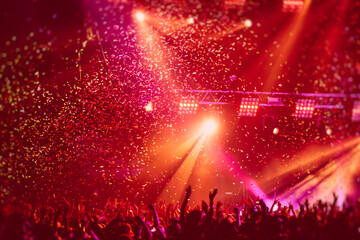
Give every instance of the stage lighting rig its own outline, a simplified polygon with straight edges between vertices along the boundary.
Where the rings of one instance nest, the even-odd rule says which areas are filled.
[[[196,100],[192,99],[182,99],[179,103],[179,113],[182,114],[196,114],[198,106],[198,102]]]
[[[354,101],[352,112],[352,115],[351,120],[354,122],[359,122],[360,120],[360,101]]]
[[[304,3],[304,1],[302,0],[283,0],[282,5],[282,11],[285,12],[300,12],[302,10]]]
[[[298,118],[312,118],[314,112],[315,106],[315,100],[313,99],[299,99],[296,104],[296,107],[294,116]]]
[[[284,106],[284,104],[282,102],[281,97],[279,97],[269,96],[267,99],[267,105],[270,106]]]
[[[242,98],[239,111],[239,117],[245,116],[250,117],[255,117],[257,113],[259,106],[259,98]]]
[[[226,9],[241,9],[245,6],[246,2],[246,0],[225,0],[224,3]]]

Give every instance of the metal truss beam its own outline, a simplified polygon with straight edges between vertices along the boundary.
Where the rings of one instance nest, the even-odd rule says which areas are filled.
[[[314,108],[321,109],[344,109],[343,100],[346,99],[360,99],[360,93],[353,93],[349,94],[341,93],[302,93],[280,92],[268,92],[246,91],[212,90],[201,90],[185,89],[183,90],[176,90],[176,92],[187,94],[197,95],[199,104],[206,105],[215,105],[230,104],[229,100],[228,102],[229,97],[236,95],[242,97],[240,96],[245,95],[248,97],[258,97],[262,102],[258,105],[262,107],[279,106],[287,106],[281,102],[275,104],[267,101],[269,97],[292,97],[297,98],[301,97],[308,98],[315,98],[317,103]]]

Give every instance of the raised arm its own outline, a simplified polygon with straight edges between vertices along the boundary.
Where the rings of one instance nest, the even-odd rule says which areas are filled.
[[[138,230],[135,234],[135,238],[133,239],[140,239],[147,240],[151,238],[152,236],[151,230],[150,230],[148,226],[140,216],[136,216],[135,215],[134,220],[138,225],[139,229]]]
[[[156,230],[161,236],[162,239],[166,239],[166,236],[165,231],[161,225],[160,227],[158,214],[155,207],[153,206],[155,205],[150,204],[149,207],[153,214],[154,220],[154,226]]]
[[[235,224],[236,229],[238,229],[240,227],[241,223],[240,215],[240,211],[238,207],[236,207],[235,206],[234,211],[236,215],[236,219],[234,224]]]
[[[289,201],[289,209],[295,219],[297,218],[296,215],[295,211],[294,210],[293,206]]]
[[[189,185],[186,190],[186,193],[185,198],[182,204],[181,208],[180,217],[180,221],[183,226],[185,223],[185,210],[189,199],[191,195],[191,186]]]
[[[337,193],[333,193],[333,199],[334,197],[333,204],[332,203],[331,207],[329,215],[331,218],[333,216],[335,208],[338,198],[339,197],[335,194]]]
[[[301,201],[297,201],[300,208],[299,215],[298,213],[298,218],[302,218],[304,213],[304,205],[299,202]]]
[[[278,204],[278,200],[276,199],[275,199],[270,209],[270,213],[273,213],[273,209],[277,202]]]
[[[206,202],[202,200],[202,210],[205,214],[207,218],[209,215],[209,211],[208,206]]]
[[[217,193],[217,189],[215,187],[214,191],[210,191],[209,195],[210,205],[209,214],[209,218],[212,218],[214,214],[214,199]]]
[[[156,210],[153,204],[149,204],[149,208],[151,211],[153,215],[154,221],[154,226],[155,228],[159,227],[159,218]]]

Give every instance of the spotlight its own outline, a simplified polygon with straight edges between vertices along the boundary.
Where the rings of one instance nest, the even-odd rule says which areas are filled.
[[[193,17],[189,17],[187,20],[187,23],[190,24],[194,24],[194,18]]]
[[[148,112],[153,111],[153,105],[151,101],[144,107],[146,109],[144,110]]]
[[[276,135],[279,133],[279,128],[275,127],[273,130],[273,134]]]
[[[332,133],[332,132],[331,128],[327,127],[326,129],[326,133],[329,137]]]
[[[282,11],[285,12],[300,12],[303,7],[304,3],[304,1],[302,0],[283,0],[282,7]]]
[[[180,101],[179,106],[179,113],[182,114],[196,114],[198,106],[198,102],[196,100],[190,99],[184,99]]]
[[[202,128],[202,133],[206,134],[204,135],[209,135],[213,133],[217,130],[218,125],[216,121],[212,119],[209,119],[205,121]]]
[[[296,104],[296,108],[294,116],[298,118],[312,118],[314,112],[315,106],[315,100],[313,99],[299,99]]]
[[[224,3],[226,9],[241,9],[245,6],[246,2],[246,0],[225,0]]]
[[[141,11],[137,11],[135,14],[135,18],[140,22],[144,22],[145,20],[145,14]]]
[[[240,106],[239,115],[240,116],[242,116],[255,117],[259,106],[259,99],[257,98],[242,98]]]
[[[354,122],[359,122],[360,120],[360,101],[355,101],[353,105],[352,114],[352,118],[350,119]]]
[[[250,19],[246,19],[243,24],[244,24],[244,25],[246,28],[250,28],[252,25],[252,21]]]
[[[281,97],[268,97],[267,102],[269,106],[284,106],[284,105],[281,100]]]

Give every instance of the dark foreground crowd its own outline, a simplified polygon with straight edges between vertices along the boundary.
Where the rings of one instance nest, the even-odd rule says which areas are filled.
[[[347,201],[341,208],[337,207],[337,197],[335,193],[333,202],[327,203],[320,201],[310,205],[307,200],[303,203],[297,202],[299,209],[295,211],[293,205],[283,206],[276,199],[269,209],[261,199],[252,200],[251,198],[243,199],[239,207],[233,207],[228,204],[224,205],[220,202],[214,203],[214,199],[217,193],[216,189],[209,194],[209,202],[203,201],[201,205],[191,209],[188,203],[191,193],[191,187],[187,187],[185,198],[181,205],[160,202],[156,205],[137,205],[128,201],[113,199],[108,201],[103,210],[92,208],[87,209],[85,200],[73,205],[63,198],[55,207],[50,205],[37,207],[25,204],[15,208],[10,205],[2,206],[0,220],[0,240],[8,240],[27,239],[32,240],[52,240],[83,239],[106,240],[169,239],[190,240],[194,239],[217,240],[236,239],[234,240],[293,239],[319,240],[326,239],[360,240],[360,201],[353,203]]]

